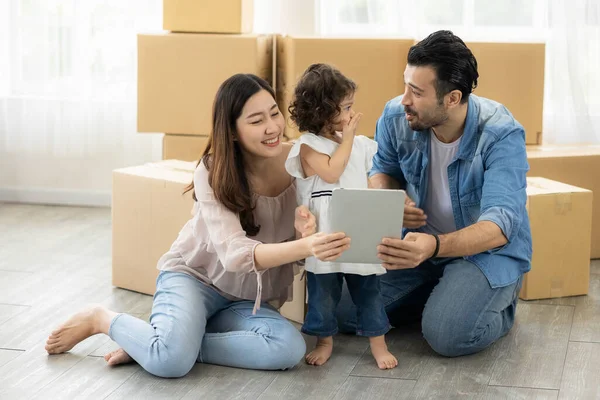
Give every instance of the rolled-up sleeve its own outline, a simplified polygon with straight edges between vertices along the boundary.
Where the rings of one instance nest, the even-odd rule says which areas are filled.
[[[526,189],[526,175],[529,169],[526,152],[524,132],[522,128],[517,128],[496,142],[487,150],[484,160],[484,177],[479,221],[490,221],[498,225],[508,242],[512,240],[519,230],[525,211],[527,198]]]
[[[198,200],[198,209],[207,229],[211,244],[225,270],[230,272],[245,273],[256,272],[254,252],[257,245],[261,244],[261,242],[248,238],[240,223],[239,216],[228,209],[217,200],[212,189],[208,183],[208,171],[200,166],[196,171],[194,178],[195,193]]]

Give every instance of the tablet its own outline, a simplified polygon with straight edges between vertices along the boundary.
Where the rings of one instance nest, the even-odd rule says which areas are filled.
[[[384,237],[402,238],[402,225],[406,193],[402,190],[370,189],[353,189],[335,188],[332,193],[332,198],[329,205],[330,227],[332,232],[343,232],[352,239],[350,247],[334,262],[381,264],[382,262],[377,256],[377,247]]]

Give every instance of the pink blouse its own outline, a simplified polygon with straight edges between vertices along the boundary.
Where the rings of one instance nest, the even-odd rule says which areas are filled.
[[[238,216],[217,201],[211,188],[208,183],[208,171],[202,162],[196,170],[194,176],[195,193],[198,200],[194,205],[193,216],[184,226],[169,251],[160,258],[157,268],[166,271],[184,272],[215,288],[223,295],[232,300],[255,300],[255,310],[259,308],[261,302],[276,302],[280,305],[291,298],[294,275],[299,270],[296,264],[287,264],[260,272],[256,270],[254,260],[254,250],[259,243],[278,243],[294,240],[295,236],[294,222],[296,203],[296,187],[295,182],[275,198],[255,195],[256,205],[254,212],[256,223],[261,226],[259,233],[253,237],[248,237],[242,227]]]

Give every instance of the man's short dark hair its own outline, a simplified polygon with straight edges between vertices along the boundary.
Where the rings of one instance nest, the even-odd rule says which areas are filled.
[[[438,102],[442,102],[445,95],[453,90],[460,90],[462,94],[461,104],[467,102],[470,94],[476,87],[479,75],[477,69],[477,62],[473,54],[461,39],[450,31],[442,30],[433,33],[410,48],[408,55],[408,64],[414,66],[428,66],[433,68],[437,75],[435,85]]]

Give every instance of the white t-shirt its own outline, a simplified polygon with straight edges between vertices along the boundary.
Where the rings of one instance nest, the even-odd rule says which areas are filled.
[[[424,211],[427,216],[427,225],[421,229],[426,232],[438,234],[443,234],[456,231],[449,188],[448,173],[447,171],[448,167],[453,160],[458,150],[460,142],[460,138],[452,143],[444,143],[439,140],[433,132],[430,133],[430,155],[428,167],[429,177],[428,186],[424,208]]]

